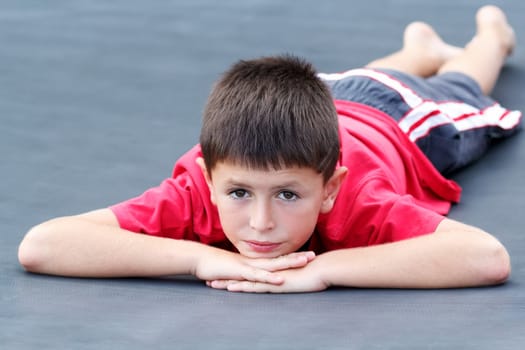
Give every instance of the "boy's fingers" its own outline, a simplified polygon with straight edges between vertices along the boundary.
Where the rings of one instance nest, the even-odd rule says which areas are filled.
[[[213,281],[207,281],[206,284],[209,287],[216,289],[226,289],[229,283],[230,285],[231,281],[227,280],[215,280]]]
[[[315,258],[315,252],[298,252],[270,259],[248,259],[247,263],[251,266],[269,271],[273,271],[286,270],[286,269],[303,267]]]
[[[219,289],[226,290],[234,292],[268,292],[272,290],[271,286],[275,287],[279,287],[276,285],[268,283],[248,281],[228,280],[215,280],[213,281],[207,281],[206,284],[207,286],[215,289]]]
[[[221,279],[206,281],[206,285],[213,288],[218,289],[226,289],[228,285],[234,283],[244,281],[252,283],[260,283],[274,285],[279,285],[284,283],[284,278],[278,274],[261,269],[256,267],[246,266],[245,270],[241,272],[239,279]]]
[[[289,254],[282,256],[283,257],[288,257],[292,258],[297,257],[305,257],[309,263],[311,261],[316,257],[315,252],[311,251],[307,251],[305,252],[297,252]]]
[[[225,289],[231,292],[237,292],[260,293],[272,293],[279,292],[280,289],[279,286],[274,285],[265,283],[244,281],[230,281],[230,283],[226,284]]]
[[[264,293],[273,292],[277,291],[278,286],[266,283],[248,281],[226,280],[216,280],[212,281],[207,281],[207,286],[212,288],[217,289],[227,290],[231,292],[239,292],[260,293]]]
[[[249,266],[246,270],[242,275],[242,279],[247,281],[260,282],[268,283],[273,284],[280,284],[284,282],[284,279],[279,275],[257,267]]]

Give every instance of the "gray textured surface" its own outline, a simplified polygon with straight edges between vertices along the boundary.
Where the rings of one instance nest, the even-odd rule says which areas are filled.
[[[455,176],[464,187],[463,202],[452,210],[451,216],[494,232],[507,246],[514,262],[511,282],[496,288],[421,291],[332,289],[321,293],[290,295],[248,295],[213,291],[194,279],[160,280],[128,279],[101,280],[70,279],[27,274],[17,265],[16,246],[29,227],[50,217],[81,212],[129,198],[169,175],[174,160],[196,142],[202,107],[212,82],[234,60],[288,51],[309,58],[321,71],[338,71],[363,64],[398,47],[404,24],[418,18],[432,23],[451,43],[463,45],[473,33],[473,12],[482,2],[462,0],[426,1],[407,0],[379,1],[213,1],[0,1],[0,171],[0,349],[137,349],[141,348],[178,349],[216,348],[221,349],[521,349],[525,341],[525,236],[522,229],[525,210],[525,142],[523,133],[495,147],[485,159]],[[507,106],[525,110],[525,49],[519,45],[493,94]],[[518,38],[525,36],[525,1],[500,1],[517,30]]]

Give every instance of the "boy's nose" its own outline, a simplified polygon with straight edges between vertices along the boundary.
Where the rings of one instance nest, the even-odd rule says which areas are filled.
[[[250,221],[250,225],[253,230],[260,232],[267,232],[272,230],[275,226],[273,219],[271,204],[263,202],[261,203],[254,203],[252,207]]]

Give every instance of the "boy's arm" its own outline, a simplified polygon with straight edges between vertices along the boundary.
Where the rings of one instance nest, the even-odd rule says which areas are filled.
[[[247,283],[232,281],[216,281],[211,284],[216,288],[225,288],[232,291],[263,292],[293,292],[322,290],[330,286],[338,286],[384,288],[445,288],[490,285],[502,283],[508,278],[510,271],[510,258],[503,245],[492,236],[477,228],[445,218],[439,225],[434,233],[407,240],[368,247],[337,250],[322,254],[303,268],[280,272],[286,281],[281,285],[273,286],[262,283]]]
[[[249,259],[237,254],[195,242],[150,236],[121,229],[113,212],[108,209],[102,209],[80,215],[54,219],[34,227],[27,233],[19,247],[19,261],[26,270],[32,272],[67,276],[90,277],[159,276],[187,274],[192,274],[204,280],[219,279],[237,279],[273,283],[282,283],[282,279],[277,273],[268,272],[303,266],[313,259],[313,254],[309,253],[292,254],[278,259]]]
[[[328,284],[352,285],[356,287],[417,288],[443,288],[466,287],[499,284],[504,282],[510,274],[510,258],[504,246],[492,236],[477,228],[445,218],[438,226],[434,233],[407,240],[365,248],[337,251],[326,256],[323,263],[327,270],[325,277]]]

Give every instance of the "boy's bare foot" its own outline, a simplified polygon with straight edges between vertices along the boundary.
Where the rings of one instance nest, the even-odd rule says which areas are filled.
[[[505,13],[499,8],[492,5],[488,5],[480,8],[476,13],[477,33],[473,40],[482,35],[488,35],[492,36],[494,40],[501,43],[501,48],[506,56],[511,54],[515,46],[516,42],[515,34],[513,29],[508,22]]]
[[[431,26],[423,22],[416,21],[411,23],[405,28],[403,40],[403,50],[405,50],[415,57],[423,58],[424,57],[427,62],[432,62],[431,66],[440,68],[439,67],[452,58],[462,52],[463,48],[457,47],[446,43],[434,30]]]

